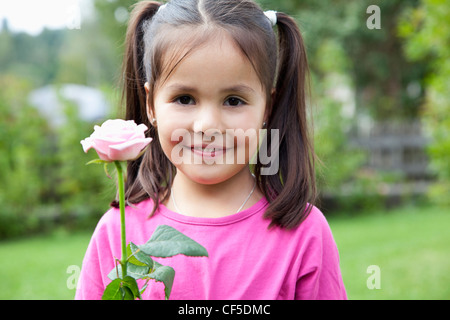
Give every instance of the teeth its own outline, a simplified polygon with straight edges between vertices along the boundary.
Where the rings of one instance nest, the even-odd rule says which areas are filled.
[[[200,147],[195,147],[194,150],[198,150],[199,151],[211,153],[216,151],[221,149],[211,148],[204,148],[204,149]]]

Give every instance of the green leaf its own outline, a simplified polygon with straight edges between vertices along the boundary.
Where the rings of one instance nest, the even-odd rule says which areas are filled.
[[[173,284],[175,275],[175,270],[171,267],[162,265],[155,261],[154,263],[155,267],[154,271],[151,273],[147,275],[147,277],[164,283],[165,289],[165,297],[167,301],[169,299]]]
[[[151,237],[145,244],[138,246],[139,249],[148,255],[155,257],[170,257],[178,254],[182,254],[188,256],[209,256],[205,248],[190,238],[170,226],[164,225],[159,225]]]
[[[119,289],[121,289],[122,297],[123,297],[122,300],[135,300],[135,297],[132,292],[130,288],[126,286],[124,286]]]
[[[139,279],[152,279],[156,281],[163,282],[165,287],[165,298],[169,299],[173,284],[175,275],[175,271],[172,267],[163,265],[153,260],[154,269],[152,270],[147,266],[139,266],[129,262],[127,264],[127,275],[124,280],[117,278],[117,272],[121,275],[121,265],[117,265],[117,271],[115,266],[107,276],[113,281],[107,286],[103,295],[102,299],[107,300],[119,300],[127,298],[129,293],[124,288],[128,288],[135,297],[141,298],[141,294],[145,289],[143,287],[140,293],[136,280]]]
[[[107,164],[111,162],[108,161],[99,159],[95,159],[93,160],[92,160],[86,163],[86,165],[95,164]]]
[[[122,300],[123,295],[121,289],[122,285],[122,280],[120,279],[115,279],[106,287],[104,292],[102,296],[102,300]]]
[[[145,278],[148,273],[150,272],[150,268],[147,266],[139,266],[129,262],[127,264],[127,275],[130,276],[135,279],[140,279]],[[116,267],[112,269],[110,273],[108,274],[108,278],[112,280],[117,279],[118,279],[117,274],[118,272],[119,276],[119,278],[122,273],[122,269],[121,265],[117,265],[117,270],[116,272]]]
[[[123,280],[119,278],[122,272],[120,263],[107,275],[112,281],[110,285],[105,289],[104,296],[106,300],[117,299],[134,299],[134,297],[142,298],[136,281],[138,279],[154,279],[152,280],[163,282],[165,287],[165,298],[169,299],[172,288],[175,275],[175,271],[172,267],[162,265],[151,258],[151,256],[158,257],[170,257],[178,254],[182,254],[188,256],[208,256],[206,249],[198,243],[170,226],[164,225],[160,225],[156,229],[152,236],[144,245],[138,246],[131,242],[127,247],[127,254],[128,258],[127,267],[127,276]],[[146,289],[143,287],[142,292]]]
[[[108,275],[108,278],[111,280],[119,279],[121,274],[121,266],[119,264],[115,264],[117,265],[112,269]]]
[[[151,270],[153,267],[153,259],[148,255],[141,251],[138,246],[131,242],[130,242],[128,246],[127,247],[127,251],[128,261],[138,266],[148,266]]]
[[[120,290],[120,288],[125,287],[129,288],[135,297],[142,299],[136,281],[138,279],[152,279],[156,281],[163,282],[165,287],[165,298],[169,299],[173,284],[175,274],[175,270],[171,267],[162,265],[153,260],[154,268],[152,271],[148,266],[139,266],[129,262],[127,264],[127,275],[124,280],[117,278],[117,272],[121,275],[121,265],[119,265],[111,271],[108,276],[112,281],[107,287],[104,292],[105,300],[115,300],[111,298],[117,295],[116,300],[121,300],[127,290]],[[141,292],[143,292],[145,288],[141,288]]]
[[[106,176],[110,179],[112,179],[111,175],[109,174],[108,167],[109,162],[106,162],[104,165],[104,169]]]
[[[146,278],[144,277],[150,272],[150,268],[147,266],[138,266],[131,263],[128,263],[127,266],[127,274],[137,280],[138,279]]]
[[[140,292],[141,296],[142,295],[146,289],[148,285],[148,280],[141,289]]]
[[[130,276],[126,276],[125,279],[116,278],[106,287],[101,300],[134,300],[137,296],[140,300],[141,298],[140,292],[136,280]],[[115,268],[113,271],[115,272]]]
[[[136,281],[133,277],[129,276],[126,276],[123,281],[123,288],[126,288],[130,290],[132,295],[133,295],[133,301],[135,297],[141,298],[140,292]]]

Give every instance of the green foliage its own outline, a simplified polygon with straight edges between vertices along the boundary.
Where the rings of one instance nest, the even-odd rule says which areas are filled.
[[[108,276],[112,281],[106,288],[102,297],[103,300],[133,300],[137,298],[141,299],[141,295],[147,287],[148,280],[152,280],[163,282],[165,287],[165,298],[169,299],[175,275],[174,269],[168,266],[165,266],[153,260],[152,257],[169,257],[180,254],[188,256],[208,256],[206,249],[196,242],[170,226],[164,225],[160,225],[156,229],[149,240],[145,244],[138,246],[131,242],[127,245],[127,276],[121,278],[122,270],[122,266],[119,261],[114,269],[110,272]],[[139,290],[136,280],[140,279],[146,280],[143,288]]]
[[[319,167],[324,171],[319,170],[318,174],[319,184],[321,189],[338,191],[340,186],[351,179],[358,168],[362,165],[365,158],[363,152],[350,145],[347,132],[348,124],[349,120],[342,116],[342,112],[341,105],[336,101],[330,98],[323,98],[316,114],[315,121],[315,146],[316,152],[320,160]]]
[[[36,110],[27,105],[25,93],[29,91],[29,83],[16,77],[10,76],[1,76],[0,81],[0,127],[0,181],[0,204],[0,238],[22,232],[33,224],[33,219],[29,219],[31,210],[38,204],[45,188],[45,180],[42,174],[48,157],[41,154],[51,147],[48,139],[50,131],[45,122],[38,114]]]
[[[315,151],[320,161],[316,165],[316,174],[318,186],[325,207],[329,208],[329,205],[336,205],[342,209],[343,208],[354,211],[373,207],[379,199],[375,190],[377,175],[368,173],[363,166],[365,163],[367,155],[364,151],[351,144],[349,139],[350,119],[344,116],[342,110],[342,105],[337,101],[329,97],[325,97],[319,99],[319,104],[314,119],[315,129]],[[335,199],[333,204],[326,204],[331,199]]]
[[[120,54],[112,54],[119,46],[111,43],[107,37],[100,32],[100,27],[96,21],[84,23],[81,29],[69,30],[65,31],[65,35],[62,46],[59,51],[58,68],[52,83],[74,83],[92,86],[98,86],[104,84],[112,84],[117,80],[117,76],[120,72]]]
[[[315,76],[313,86],[315,94],[313,99],[314,117],[314,137],[315,151],[320,161],[316,164],[316,174],[318,187],[324,201],[322,205],[328,208],[332,205],[354,211],[364,208],[373,207],[378,199],[374,185],[376,175],[369,174],[363,168],[368,154],[351,143],[350,137],[354,125],[353,121],[354,113],[353,97],[351,93],[352,83],[344,71],[349,62],[344,50],[337,41],[330,39],[322,43],[317,52],[316,62],[318,73],[323,75],[319,77]],[[337,199],[329,203],[330,199]],[[335,94],[340,91],[341,95]]]
[[[124,45],[129,15],[133,7],[138,1],[134,0],[121,0],[111,1],[95,0],[93,1],[97,15],[97,24],[99,32],[101,32],[101,37],[108,41],[111,50],[113,54],[111,57],[117,66],[119,66],[124,52]]]
[[[421,83],[426,70],[425,64],[418,62],[412,62],[407,59],[401,49],[402,39],[397,35],[396,26],[402,12],[417,5],[418,0],[392,0],[388,1],[374,0],[306,0],[302,1],[288,0],[280,1],[260,0],[264,8],[283,11],[296,18],[299,23],[306,45],[311,70],[319,77],[326,76],[321,69],[321,63],[318,58],[326,42],[331,41],[337,45],[347,59],[345,64],[341,66],[342,60],[335,60],[331,55],[329,62],[335,71],[342,70],[351,77],[352,85],[355,91],[357,100],[357,111],[370,114],[374,119],[385,119],[390,118],[407,119],[417,117],[423,92],[415,94],[408,94],[407,88],[412,84]],[[371,30],[367,28],[366,23],[369,16],[366,11],[371,4],[379,6],[381,13],[381,29]]]
[[[7,74],[5,73],[21,75],[21,77],[29,79],[33,86],[41,86],[53,81],[59,67],[58,60],[59,51],[62,45],[64,37],[64,30],[50,30],[46,29],[36,37],[25,33],[12,33],[7,29],[3,29],[0,33],[0,41],[2,44],[0,51],[0,74]]]
[[[438,182],[430,189],[430,196],[436,202],[450,205],[449,195],[450,191],[450,100],[449,96],[450,88],[450,22],[448,18],[450,14],[450,0],[422,0],[419,7],[406,11],[399,25],[398,32],[406,41],[404,49],[410,60],[426,62],[430,70],[426,78],[426,96],[423,108],[423,120],[431,140],[428,150],[431,161],[431,167],[438,177]]]
[[[104,35],[105,31],[98,21],[84,20],[81,28],[72,30],[64,29],[54,30],[44,29],[40,34],[33,36],[23,32],[13,33],[7,28],[1,29],[0,34],[0,73],[19,75],[30,80],[31,86],[36,87],[58,83],[74,83],[93,86],[97,86],[107,83],[116,82],[119,74],[122,46]],[[124,24],[122,38],[125,36]],[[111,26],[110,20],[106,25]]]
[[[114,193],[99,171],[84,164],[91,159],[81,152],[80,140],[84,138],[93,126],[80,120],[75,107],[65,101],[67,121],[64,126],[57,128],[50,127],[34,107],[28,104],[27,97],[31,87],[29,82],[14,76],[6,75],[0,77],[0,149],[0,178],[2,182],[0,186],[0,238],[4,238],[42,230],[61,222],[72,227],[92,224],[107,208],[105,202],[98,199],[112,199]]]
[[[86,137],[87,133],[92,130],[92,124],[84,122],[79,118],[76,107],[69,102],[65,100],[65,112],[67,120],[66,124],[56,129],[57,141],[57,153],[54,155],[58,165],[54,169],[56,181],[58,184],[55,195],[55,200],[61,204],[62,213],[70,217],[74,217],[81,222],[83,220],[89,221],[89,217],[97,217],[105,212],[106,204],[98,200],[100,194],[100,199],[113,198],[114,190],[110,184],[104,179],[103,172],[97,170],[91,166],[86,165],[89,159],[92,159],[92,155],[87,157],[82,151],[80,141]]]

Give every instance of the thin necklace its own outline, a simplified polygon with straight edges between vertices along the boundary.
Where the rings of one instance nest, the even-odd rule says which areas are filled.
[[[239,208],[235,213],[237,213],[241,211],[241,210],[250,198],[254,191],[256,186],[256,180],[254,175],[252,173],[252,175],[254,179],[254,184],[252,189],[245,200]],[[173,204],[177,212],[181,214],[181,210],[178,207],[175,200],[175,193],[173,188],[171,191],[171,196]]]

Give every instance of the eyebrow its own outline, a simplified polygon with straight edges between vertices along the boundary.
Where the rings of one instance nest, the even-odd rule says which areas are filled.
[[[248,93],[254,93],[255,91],[254,89],[246,85],[240,84],[222,89],[221,92],[229,92]],[[171,90],[174,90],[188,92],[195,92],[199,91],[196,88],[189,86],[181,84],[175,83],[176,84],[169,85],[167,88]]]

